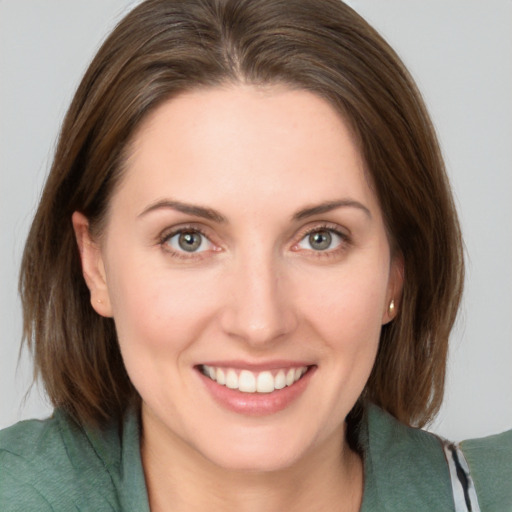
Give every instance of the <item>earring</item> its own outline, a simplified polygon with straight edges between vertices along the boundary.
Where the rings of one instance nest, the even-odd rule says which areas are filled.
[[[102,300],[101,299],[97,299],[97,303],[100,304],[102,303]]]
[[[390,302],[388,309],[388,312],[389,316],[393,316],[395,308],[394,298]]]

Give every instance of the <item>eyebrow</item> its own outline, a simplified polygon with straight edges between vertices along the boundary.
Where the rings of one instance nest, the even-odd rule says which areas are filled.
[[[293,216],[293,220],[299,220],[316,215],[326,213],[339,208],[346,207],[355,208],[363,211],[371,220],[372,216],[370,210],[360,202],[350,199],[339,199],[341,200],[327,201],[320,204],[297,211]]]
[[[141,217],[153,211],[161,209],[172,209],[177,211],[206,219],[218,223],[226,223],[227,219],[216,210],[209,208],[173,200],[164,199],[156,202],[144,209],[137,217]],[[340,199],[342,200],[327,201],[315,206],[305,208],[298,211],[291,218],[296,221],[309,217],[325,213],[339,208],[346,207],[356,208],[364,212],[370,219],[372,216],[370,210],[360,202],[350,199]]]
[[[227,221],[225,217],[217,211],[213,209],[196,205],[185,203],[178,201],[165,199],[155,202],[143,210],[137,217],[141,217],[153,211],[161,209],[172,209],[187,214],[203,218],[218,223],[226,223]]]

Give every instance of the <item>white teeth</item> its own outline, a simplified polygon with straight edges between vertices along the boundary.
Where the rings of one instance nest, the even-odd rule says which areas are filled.
[[[226,376],[224,371],[220,368],[218,368],[216,372],[216,379],[212,379],[212,380],[216,380],[219,384],[224,385],[226,384]]]
[[[287,370],[281,369],[275,373],[270,371],[254,372],[247,370],[242,370],[238,372],[232,368],[229,369],[203,365],[202,370],[203,374],[221,385],[247,393],[270,393],[276,390],[282,389],[295,383],[306,373],[308,368],[306,366],[302,367],[291,368]]]
[[[226,380],[226,386],[231,389],[238,389],[239,387],[238,377],[235,371],[231,369],[227,371]]]
[[[280,370],[277,374],[274,380],[274,385],[275,389],[282,389],[287,386],[286,385],[286,379],[285,374],[283,370]]]
[[[245,370],[241,370],[239,377],[239,384],[238,389],[243,392],[252,393],[256,391],[256,378],[252,372]]]
[[[275,384],[274,379],[272,375],[269,371],[265,371],[258,374],[256,386],[256,390],[260,393],[269,393],[275,390]]]

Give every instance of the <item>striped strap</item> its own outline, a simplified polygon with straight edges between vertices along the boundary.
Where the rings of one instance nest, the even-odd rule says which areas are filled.
[[[455,512],[481,512],[477,497],[475,488],[466,459],[459,445],[444,441],[443,444],[445,454],[449,467],[455,507]]]

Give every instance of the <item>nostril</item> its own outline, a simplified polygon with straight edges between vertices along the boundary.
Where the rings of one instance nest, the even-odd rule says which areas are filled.
[[[223,331],[229,336],[239,338],[250,344],[257,345],[264,345],[281,340],[295,330],[296,324],[295,320],[291,315],[279,310],[275,311],[265,311],[261,309],[258,311],[244,311],[240,306],[239,308],[224,312],[220,320]]]

